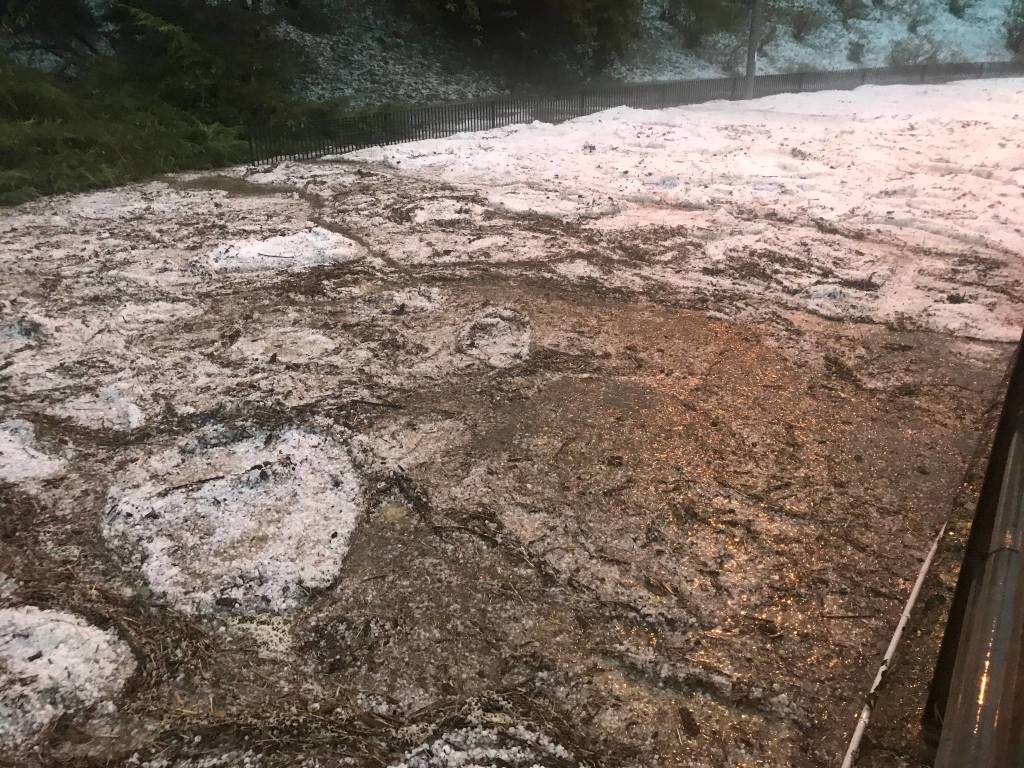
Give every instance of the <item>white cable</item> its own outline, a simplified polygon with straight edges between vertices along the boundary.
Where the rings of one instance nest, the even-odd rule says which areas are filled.
[[[946,529],[945,522],[939,530],[923,563],[895,630],[872,685],[868,693],[842,764],[842,768],[853,768],[862,739],[870,719],[873,707],[877,698],[877,693],[888,670],[930,567]]]

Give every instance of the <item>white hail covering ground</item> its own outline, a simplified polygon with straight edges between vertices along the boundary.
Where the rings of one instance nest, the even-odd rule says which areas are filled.
[[[362,248],[350,239],[318,227],[293,234],[261,239],[245,240],[222,245],[206,256],[205,265],[213,271],[236,272],[250,272],[266,270],[298,270],[352,260],[361,256]]]
[[[140,569],[154,592],[185,611],[208,611],[218,607],[246,613],[288,610],[303,602],[308,590],[327,587],[337,576],[360,511],[360,482],[346,447],[326,436],[290,429],[279,435],[267,433],[246,437],[209,433],[140,461],[117,479],[109,494],[109,508],[103,528],[104,537],[134,566]]]
[[[531,328],[529,319],[517,311],[507,308],[497,308],[483,313],[461,331],[459,342],[461,349],[469,356],[482,361],[495,368],[503,368],[525,360],[529,353],[531,337]]]
[[[1024,232],[1024,79],[1006,79],[928,86],[863,87],[855,91],[776,96],[741,104],[726,102],[664,110],[615,109],[555,126],[538,123],[362,151],[348,157],[478,190],[494,205],[558,217],[590,219],[587,226],[605,229],[687,227],[698,245],[682,264],[676,255],[682,243],[667,238],[664,265],[648,266],[635,276],[680,290],[736,288],[775,302],[837,318],[898,322],[906,318],[931,328],[989,340],[1015,340],[1024,321],[1019,298]],[[730,260],[766,250],[800,258],[797,268],[770,262],[771,281],[735,281],[728,273]],[[974,269],[982,274],[973,290],[951,295],[949,277]]]
[[[33,480],[40,480],[56,476],[62,472],[65,465],[63,460],[48,455],[40,449],[36,442],[33,424],[18,419],[0,422],[0,480],[12,483]]]
[[[98,428],[128,431],[141,426],[145,421],[145,414],[140,407],[129,399],[130,395],[129,388],[121,382],[98,388],[94,393],[80,396],[60,405],[55,412],[86,428]]]
[[[77,713],[86,708],[98,705],[112,707],[112,700],[135,671],[135,661],[130,649],[112,630],[103,631],[70,614],[27,606],[0,610],[0,745],[11,749],[30,738],[64,713]]]
[[[554,762],[560,765],[574,764],[570,753],[544,735],[529,730],[522,726],[499,728],[478,726],[461,728],[446,732],[409,752],[402,761],[390,768],[539,768]]]

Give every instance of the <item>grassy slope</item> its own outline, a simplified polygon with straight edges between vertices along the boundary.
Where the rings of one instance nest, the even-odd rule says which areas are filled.
[[[83,86],[68,84],[50,75],[15,65],[0,64],[0,205],[15,205],[41,195],[111,186],[174,170],[222,166],[245,160],[246,146],[236,131],[216,125],[204,125],[186,113],[159,102],[142,100],[122,94],[94,94]]]

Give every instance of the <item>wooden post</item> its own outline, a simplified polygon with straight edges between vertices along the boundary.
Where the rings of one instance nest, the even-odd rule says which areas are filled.
[[[751,0],[750,29],[748,43],[746,70],[746,84],[745,97],[750,100],[754,95],[756,71],[757,50],[760,43],[764,0]]]

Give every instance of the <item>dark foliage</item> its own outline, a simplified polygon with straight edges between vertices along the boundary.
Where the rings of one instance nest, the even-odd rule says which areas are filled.
[[[616,53],[622,50],[634,34],[642,0],[409,0],[408,5],[416,11],[441,19],[458,35],[475,46],[500,55],[510,60],[531,64],[538,68],[553,64],[580,72],[589,72],[599,69]]]
[[[1012,51],[1019,57],[1024,57],[1024,0],[1014,0],[1010,12],[1010,16],[1007,28],[1007,40],[1008,48]]]
[[[0,205],[18,204],[39,195],[109,186],[183,168],[215,167],[243,161],[247,147],[235,130],[200,122],[185,112],[154,100],[139,100],[128,95],[95,93],[81,84],[63,82],[52,75],[9,64],[0,65]]]
[[[304,103],[290,93],[292,82],[307,66],[300,48],[272,33],[284,17],[292,24],[326,26],[318,1],[290,0],[274,13],[262,13],[258,4],[240,0],[211,6],[204,0],[115,0],[99,19],[79,0],[5,0],[0,15],[10,54],[41,51],[59,63],[52,75],[7,62],[0,64],[0,204],[12,204],[43,194],[104,186],[180,169],[210,167],[244,161],[245,147],[239,127],[254,123],[284,124],[330,119],[338,105]]]
[[[98,21],[82,0],[0,0],[0,31],[14,39],[11,48],[16,51],[46,53],[67,65],[83,56],[96,53],[99,42]]]

